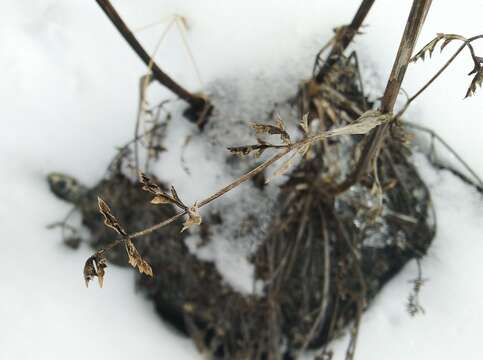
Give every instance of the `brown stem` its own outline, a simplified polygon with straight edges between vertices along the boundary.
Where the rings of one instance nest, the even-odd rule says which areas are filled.
[[[383,97],[380,109],[381,113],[392,113],[406,70],[415,46],[417,38],[425,20],[428,11],[431,5],[432,0],[414,0],[393,66]],[[371,162],[376,158],[381,145],[385,137],[389,127],[389,122],[377,128],[370,136],[362,152],[362,155],[357,164],[354,172],[350,174],[344,182],[338,186],[336,192],[340,193],[346,190],[359,181],[365,174]]]
[[[331,51],[326,61],[315,78],[317,83],[322,83],[325,77],[332,67],[339,59],[340,56],[347,47],[352,41],[355,35],[358,31],[372,6],[375,0],[362,0],[361,4],[352,21],[349,25],[343,28],[341,33],[331,50]]]
[[[190,115],[200,115],[207,106],[212,107],[204,97],[192,94],[176,82],[164,72],[159,67],[152,59],[125,23],[112,5],[109,0],[95,0],[122,36],[145,64],[150,67],[153,78],[166,87],[190,105],[191,109]]]

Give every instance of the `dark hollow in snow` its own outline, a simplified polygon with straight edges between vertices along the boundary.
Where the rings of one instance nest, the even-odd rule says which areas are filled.
[[[293,359],[300,349],[320,347],[341,333],[347,325],[357,328],[362,313],[381,289],[409,260],[422,257],[431,243],[434,233],[429,192],[410,160],[410,149],[404,142],[405,129],[395,122],[377,162],[380,193],[372,173],[361,182],[340,195],[333,195],[333,185],[345,177],[353,166],[365,137],[359,136],[335,138],[315,145],[310,158],[300,161],[281,188],[265,237],[252,256],[257,278],[264,281],[263,295],[242,295],[226,284],[212,263],[200,260],[189,252],[177,225],[168,226],[135,241],[140,253],[152,266],[154,277],[138,276],[138,284],[154,302],[159,315],[176,328],[192,337],[200,350],[214,358],[225,359]],[[83,223],[91,232],[91,245],[96,249],[104,247],[114,238],[113,232],[105,227],[97,208],[97,195],[105,199],[128,232],[135,232],[174,215],[175,211],[170,205],[156,206],[149,203],[150,196],[120,170],[111,172],[93,188],[84,190],[80,196],[65,196],[51,178],[51,186],[57,195],[74,202],[82,215]],[[336,65],[322,86],[309,81],[302,85],[292,106],[298,110],[298,116],[284,121],[297,125],[302,114],[309,113],[310,127],[327,128],[348,124],[374,105],[363,95],[359,84],[357,67],[349,60]],[[224,214],[204,214],[201,232],[208,234],[212,225],[224,221]],[[108,253],[108,259],[118,265],[127,265],[127,258],[122,247]],[[208,126],[216,126],[216,117],[212,117]],[[72,187],[78,191],[81,187],[77,185]]]

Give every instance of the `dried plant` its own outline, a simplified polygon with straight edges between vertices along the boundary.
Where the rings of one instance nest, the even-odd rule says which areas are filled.
[[[104,217],[104,222],[105,226],[113,230],[122,237],[116,245],[120,244],[124,244],[129,260],[129,264],[134,268],[138,268],[139,272],[152,277],[153,274],[151,266],[143,259],[134,245],[126,230],[122,227],[106,202],[102,198],[98,197],[98,206],[100,214]],[[83,272],[86,285],[95,277],[97,277],[101,288],[103,285],[103,280],[105,273],[105,269],[107,266],[107,260],[104,254],[114,246],[109,246],[104,249],[99,250],[86,261]]]
[[[418,96],[438,77],[439,77],[461,52],[464,48],[468,48],[473,64],[473,68],[468,75],[474,75],[466,93],[465,98],[469,97],[474,95],[478,86],[481,86],[483,79],[483,72],[482,68],[483,58],[476,55],[474,48],[472,44],[475,41],[483,38],[483,35],[479,35],[467,38],[457,34],[450,34],[438,33],[435,38],[429,42],[418,52],[411,58],[411,62],[417,62],[420,58],[423,62],[428,53],[430,58],[432,54],[438,44],[442,41],[440,48],[440,53],[449,44],[454,41],[462,41],[463,43],[439,71],[412,97],[408,99],[407,106]]]
[[[126,248],[129,258],[129,264],[136,268],[142,273],[152,276],[153,274],[150,266],[139,254],[132,241],[136,238],[150,233],[173,222],[183,216],[188,215],[180,231],[184,231],[195,225],[200,225],[203,220],[198,209],[237,187],[244,182],[252,178],[290,153],[289,158],[282,163],[273,173],[267,182],[288,172],[296,155],[305,156],[312,145],[326,139],[337,136],[350,135],[361,135],[366,134],[376,127],[389,122],[393,117],[389,114],[384,114],[375,110],[371,110],[362,114],[357,120],[350,124],[314,134],[310,134],[306,114],[301,120],[299,125],[303,133],[302,139],[293,142],[282,119],[278,118],[274,125],[270,124],[255,123],[250,125],[255,130],[257,134],[274,135],[280,136],[281,144],[275,144],[264,142],[254,145],[247,145],[228,148],[230,152],[243,156],[253,154],[258,157],[265,149],[276,149],[276,154],[255,168],[205,199],[190,206],[184,204],[174,187],[171,187],[170,194],[164,191],[145,174],[140,171],[139,176],[139,181],[143,189],[153,195],[151,203],[155,205],[171,204],[182,210],[178,214],[149,228],[130,235],[120,224],[105,201],[98,196],[98,203],[99,211],[104,218],[104,224],[115,231],[121,238],[114,241],[104,249],[98,251],[97,254],[103,254],[116,246],[123,244]],[[87,283],[94,275],[99,277],[99,273],[93,270],[99,267],[91,266],[97,255],[88,259],[89,271],[83,273]],[[102,268],[102,277],[105,272]]]
[[[303,164],[304,159],[308,159],[312,149],[327,147],[327,139],[341,136],[364,135],[362,152],[358,147],[357,164],[353,172],[341,183],[335,184],[323,190],[335,197],[362,180],[366,172],[372,171],[372,194],[379,200],[373,208],[367,210],[369,224],[382,215],[383,203],[383,193],[401,181],[396,178],[385,182],[379,180],[378,158],[381,153],[391,161],[389,152],[383,146],[387,134],[399,125],[400,117],[412,101],[420,95],[448,66],[465,47],[469,49],[475,66],[470,74],[475,74],[465,97],[472,96],[483,81],[482,58],[475,55],[471,42],[483,37],[483,35],[467,38],[453,34],[439,34],[411,58],[415,42],[431,3],[431,0],[414,0],[400,47],[379,110],[369,110],[364,98],[363,106],[350,101],[335,87],[328,86],[324,81],[332,76],[331,71],[338,66],[341,59],[351,60],[343,56],[343,51],[357,32],[374,1],[364,0],[351,25],[339,28],[330,43],[332,51],[324,65],[318,55],[316,65],[318,72],[305,88],[309,99],[310,115],[303,110],[304,115],[298,124],[301,131],[301,138],[289,133],[283,120],[278,116],[273,123],[253,123],[249,125],[259,137],[254,144],[233,146],[227,149],[234,155],[259,157],[269,152],[275,152],[258,166],[206,198],[189,206],[184,203],[173,186],[166,192],[145,173],[140,172],[136,155],[136,168],[142,189],[153,196],[149,203],[156,205],[170,205],[179,210],[177,214],[150,227],[131,234],[125,230],[104,200],[98,198],[99,212],[104,218],[104,224],[116,232],[119,238],[97,252],[87,260],[84,269],[84,277],[86,284],[96,276],[102,288],[106,265],[105,253],[119,245],[125,246],[130,265],[149,276],[153,276],[152,268],[141,256],[133,243],[136,238],[149,234],[184,217],[181,232],[202,223],[201,208],[272,166],[277,165],[266,181],[288,174],[298,157]],[[367,287],[360,261],[360,252],[357,245],[345,234],[339,219],[334,216],[339,238],[344,239],[344,248],[349,255],[333,266],[337,271],[336,290],[342,301],[352,301],[355,305],[355,320],[352,324],[350,344],[347,350],[346,359],[352,359],[354,355],[362,312],[366,306]],[[431,56],[439,43],[441,51],[453,41],[463,41],[463,45],[426,85],[407,101],[406,106],[394,116],[393,109],[408,63]],[[307,348],[320,328],[328,306],[328,295],[331,284],[331,247],[328,236],[324,235],[324,291],[319,312],[309,327],[310,331],[300,341],[302,351]],[[424,281],[421,277],[421,268],[418,260],[418,278],[414,280],[413,292],[409,295],[407,308],[411,315],[425,311],[419,303],[419,293]],[[314,120],[313,113],[330,119],[333,125],[312,133],[308,118]],[[269,273],[291,272],[284,267],[293,268],[293,258],[288,255],[280,264],[280,269]],[[333,106],[322,97],[314,97],[315,93],[325,95],[345,111],[334,111]],[[144,106],[144,91],[150,80],[149,76],[142,80],[143,84],[139,107]],[[355,278],[357,283],[357,291],[344,283]],[[304,232],[297,234],[296,244],[290,250],[297,251],[298,243]],[[332,353],[324,348],[322,358],[332,358]],[[323,224],[327,221],[320,203],[319,208]],[[307,213],[312,205],[308,199],[303,208]],[[329,332],[331,336],[338,325],[331,323]],[[346,126],[337,126],[342,116]],[[298,184],[298,189],[306,189],[308,184]],[[277,342],[276,335],[271,341],[276,348]],[[321,232],[327,232],[324,224]],[[154,64],[151,57],[150,68]],[[351,117],[346,113],[357,114]]]
[[[417,262],[418,273],[416,278],[410,281],[413,285],[412,291],[409,295],[406,307],[408,312],[412,316],[419,314],[424,314],[425,312],[424,308],[421,306],[419,296],[422,287],[427,280],[427,279],[422,278],[422,269],[420,259],[417,259],[416,264]]]

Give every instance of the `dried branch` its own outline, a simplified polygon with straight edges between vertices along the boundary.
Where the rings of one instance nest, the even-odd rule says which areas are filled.
[[[445,39],[441,46],[441,52],[452,40],[461,40],[463,43],[450,58],[426,84],[412,96],[407,101],[404,107],[398,113],[395,117],[400,117],[407,109],[411,103],[425,91],[448,67],[458,56],[466,46],[469,50],[474,66],[472,71],[468,75],[476,74],[475,75],[467,91],[465,98],[474,95],[477,86],[481,86],[483,79],[483,73],[482,68],[483,58],[476,55],[473,47],[471,43],[476,40],[482,39],[483,35],[479,35],[468,38],[454,34],[442,34],[440,33],[420,50],[410,61],[415,62],[421,58],[424,62],[425,53],[429,52],[430,56],[436,45],[439,41]]]
[[[336,36],[335,42],[327,59],[317,75],[314,77],[317,83],[321,84],[333,65],[337,63],[342,53],[352,41],[354,37],[358,32],[363,22],[375,1],[376,0],[362,0],[362,1],[353,19],[349,25],[341,28],[338,32]]]
[[[227,193],[255,176],[290,153],[292,153],[291,157],[281,165],[279,169],[274,172],[272,178],[283,174],[287,171],[295,155],[299,154],[303,156],[311,145],[325,139],[337,136],[366,134],[376,127],[387,123],[391,120],[391,116],[387,114],[382,114],[378,111],[368,111],[348,125],[326,131],[321,131],[313,135],[309,135],[306,115],[301,119],[301,127],[307,129],[304,138],[295,142],[290,142],[290,136],[286,131],[282,121],[278,120],[275,126],[266,124],[257,124],[255,128],[270,134],[280,135],[284,143],[278,145],[266,144],[267,148],[273,148],[279,151],[261,164],[208,197],[189,207],[181,201],[174,187],[171,188],[171,195],[165,192],[147,176],[143,173],[139,173],[139,180],[144,190],[154,195],[151,203],[158,204],[169,204],[179,207],[182,211],[170,218],[143,230],[132,234],[127,233],[113,214],[108,206],[102,199],[98,199],[100,212],[104,216],[106,225],[123,237],[114,241],[100,251],[104,253],[121,244],[125,245],[130,257],[130,264],[139,268],[140,272],[150,274],[149,270],[144,271],[143,259],[136,259],[135,254],[130,248],[132,244],[131,240],[148,234],[170,224],[186,215],[189,215],[183,225],[181,232],[192,226],[201,224],[202,220],[199,209]],[[251,146],[229,148],[233,153],[235,149],[247,148]],[[131,262],[131,255],[135,258]]]
[[[383,97],[380,109],[381,113],[389,114],[392,113],[395,102],[400,90],[403,79],[420,31],[425,20],[428,11],[431,5],[432,0],[414,0],[395,60]],[[337,187],[336,192],[343,192],[359,181],[366,173],[370,163],[376,159],[380,148],[386,136],[389,126],[387,122],[384,126],[378,127],[370,136],[362,152],[363,155],[358,162],[354,171]]]
[[[213,107],[211,103],[204,97],[200,95],[196,95],[191,93],[176,82],[164,72],[160,68],[152,59],[152,58],[145,50],[112,5],[109,0],[95,0],[119,32],[144,63],[148,66],[151,66],[152,75],[158,82],[166,87],[190,105],[190,108],[185,112],[185,116],[189,117],[193,121],[197,122],[201,128],[208,114],[212,112]]]

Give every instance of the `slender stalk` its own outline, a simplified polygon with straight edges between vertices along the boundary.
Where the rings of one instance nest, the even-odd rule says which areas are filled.
[[[341,33],[337,38],[326,61],[315,78],[317,83],[322,83],[325,77],[335,63],[339,60],[340,56],[347,47],[352,41],[370,10],[375,0],[362,0],[357,12],[349,25],[343,28]]]
[[[432,2],[432,0],[414,0],[412,6],[391,73],[389,77],[383,97],[380,109],[381,113],[392,113],[392,112],[404,78],[408,64],[411,58],[418,36],[423,25]],[[345,181],[337,187],[336,192],[340,193],[346,190],[359,181],[365,174],[371,162],[376,158],[385,137],[389,128],[389,121],[375,130],[370,136],[362,152],[362,155],[353,173],[348,176]]]
[[[119,32],[126,41],[145,64],[151,67],[153,78],[166,87],[179,97],[187,102],[193,108],[200,112],[207,106],[207,100],[202,97],[191,93],[176,82],[164,72],[159,67],[152,59],[128,27],[112,5],[109,0],[95,0]]]

